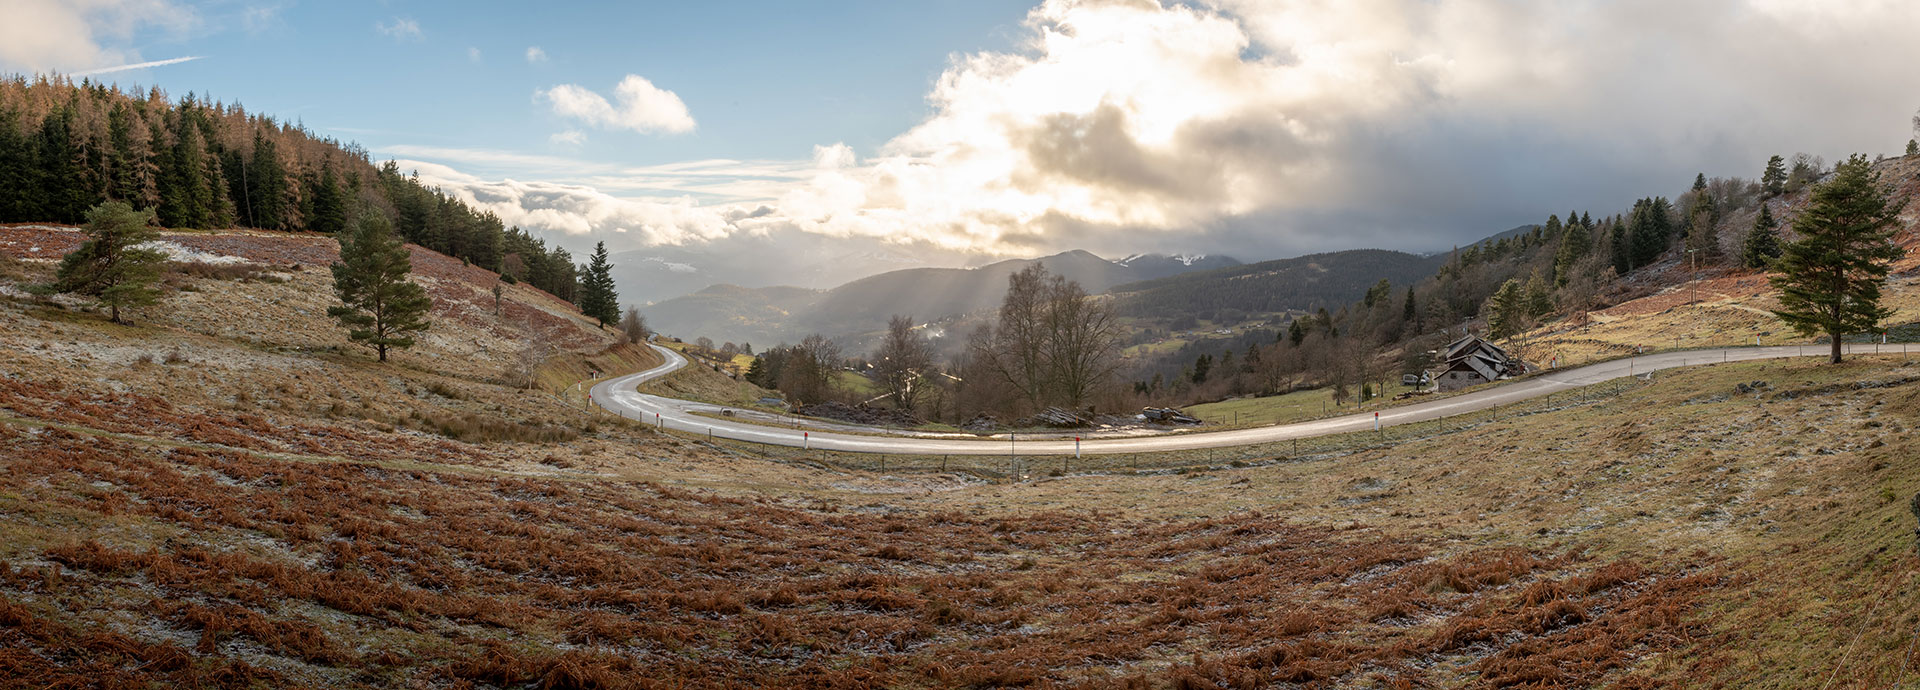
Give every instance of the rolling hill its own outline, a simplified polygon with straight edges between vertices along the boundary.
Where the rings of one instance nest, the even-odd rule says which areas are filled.
[[[732,285],[717,285],[683,297],[663,301],[646,309],[650,324],[662,332],[688,337],[705,336],[720,341],[771,343],[796,340],[813,331],[836,337],[881,330],[890,316],[903,313],[925,322],[997,306],[1009,276],[1035,263],[1044,263],[1050,271],[1078,282],[1090,292],[1099,293],[1119,284],[1158,279],[1186,272],[1237,266],[1239,262],[1226,256],[1178,257],[1152,254],[1111,261],[1077,249],[1048,257],[1002,261],[975,268],[913,268],[871,275],[826,291],[791,287],[748,288]]]
[[[1318,254],[1194,272],[1116,286],[1110,290],[1116,295],[1116,307],[1122,315],[1147,317],[1180,314],[1204,315],[1229,309],[1256,314],[1324,306],[1335,307],[1358,300],[1368,288],[1384,278],[1396,286],[1407,286],[1434,273],[1446,258],[1442,256],[1422,256],[1395,251],[1367,249]]]

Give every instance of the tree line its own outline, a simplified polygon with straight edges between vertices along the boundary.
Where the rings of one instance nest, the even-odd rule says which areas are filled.
[[[408,175],[392,160],[376,167],[364,147],[316,135],[304,127],[190,94],[173,102],[159,88],[124,90],[100,82],[54,77],[0,77],[0,222],[84,223],[89,209],[105,201],[121,201],[136,209],[152,209],[159,225],[174,228],[244,227],[337,234],[346,230],[360,208],[371,208],[383,215],[402,239],[502,274],[504,280],[521,281],[575,304],[583,298],[581,270],[568,253],[463,202]]]

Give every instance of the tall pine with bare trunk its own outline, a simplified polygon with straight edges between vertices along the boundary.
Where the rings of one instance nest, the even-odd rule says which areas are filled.
[[[1816,187],[1807,208],[1792,222],[1799,239],[1789,244],[1774,265],[1773,287],[1781,291],[1781,309],[1773,312],[1802,335],[1826,334],[1831,340],[1831,363],[1842,361],[1842,339],[1846,334],[1870,332],[1892,312],[1880,305],[1881,286],[1890,272],[1891,263],[1904,255],[1904,249],[1893,242],[1893,226],[1905,203],[1891,203],[1888,192],[1881,188],[1879,176],[1865,157],[1857,154],[1838,166],[1832,179]]]

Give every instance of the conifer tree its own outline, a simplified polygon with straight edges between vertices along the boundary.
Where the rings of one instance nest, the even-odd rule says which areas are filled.
[[[1766,196],[1771,197],[1784,193],[1787,176],[1784,159],[1778,155],[1773,155],[1767,162],[1761,178],[1762,187]]]
[[[1808,205],[1792,224],[1800,239],[1788,244],[1774,268],[1779,272],[1770,278],[1773,286],[1781,291],[1781,309],[1773,313],[1802,335],[1827,334],[1831,344],[1831,363],[1842,361],[1842,339],[1846,334],[1870,331],[1893,312],[1880,306],[1881,286],[1891,269],[1891,263],[1904,255],[1905,251],[1892,241],[1892,229],[1905,203],[1891,203],[1888,192],[1880,188],[1878,175],[1865,157],[1857,154],[1838,166],[1832,180],[1815,187]]]
[[[1523,288],[1517,279],[1509,279],[1489,298],[1483,309],[1487,319],[1490,337],[1496,339],[1506,338],[1518,334],[1522,328],[1525,318],[1526,300]]]
[[[579,306],[583,314],[597,320],[602,327],[618,322],[620,317],[616,284],[610,274],[610,265],[604,242],[598,242],[582,277]]]
[[[1555,284],[1561,286],[1567,285],[1574,267],[1591,250],[1592,240],[1590,229],[1585,223],[1572,223],[1567,226],[1561,245],[1556,253],[1553,271]]]
[[[1750,268],[1768,268],[1782,253],[1780,239],[1776,231],[1777,223],[1767,206],[1763,203],[1754,225],[1743,242],[1741,262],[1743,266]]]
[[[1526,311],[1529,319],[1541,317],[1551,312],[1553,308],[1552,292],[1540,275],[1535,272],[1526,285],[1525,296]]]
[[[92,296],[110,307],[110,319],[116,323],[128,323],[122,317],[121,308],[153,304],[159,292],[154,287],[166,257],[161,251],[139,247],[156,236],[150,226],[155,219],[151,210],[137,211],[124,202],[113,201],[100,204],[87,211],[84,231],[90,238],[73,252],[64,257],[57,271],[55,282],[39,290],[46,292],[65,292]]]
[[[430,325],[424,318],[433,303],[422,287],[410,281],[410,254],[383,215],[369,209],[364,211],[353,229],[339,238],[340,260],[332,265],[336,293],[343,305],[329,308],[327,313],[349,329],[349,338],[375,349],[381,362],[387,361],[389,348],[410,348],[415,342],[412,334],[426,330]]]
[[[322,170],[311,194],[312,211],[307,219],[309,230],[331,234],[336,234],[346,228],[346,197],[331,166],[325,166]]]
[[[1907,143],[1905,153],[1906,156],[1920,155],[1920,141],[1916,141],[1915,139],[1910,139]]]

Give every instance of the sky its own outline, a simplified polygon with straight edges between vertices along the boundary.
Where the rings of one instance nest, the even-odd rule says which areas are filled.
[[[61,72],[238,102],[399,161],[427,182],[576,251],[602,240],[614,251],[717,264],[753,253],[751,282],[835,282],[903,262],[955,264],[1084,248],[1112,258],[1140,252],[1228,254],[1248,261],[1364,246],[1434,252],[1574,208],[1607,216],[1642,196],[1682,192],[1696,175],[1756,177],[1769,154],[1900,153],[1920,99],[1920,3],[1873,0],[1571,0],[1542,3],[1501,0],[924,0],[913,2],[676,2],[582,3],[242,0],[0,0],[0,72]],[[820,269],[817,259],[854,256],[843,272]],[[781,273],[805,254],[811,279]]]

